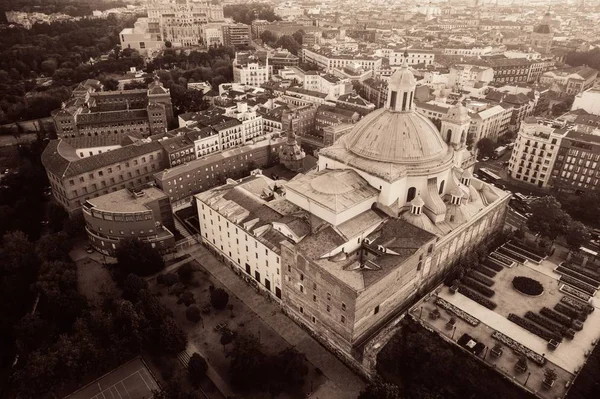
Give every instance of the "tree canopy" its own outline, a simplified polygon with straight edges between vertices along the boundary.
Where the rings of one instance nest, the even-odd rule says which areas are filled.
[[[477,149],[478,149],[481,156],[488,156],[488,157],[493,155],[496,146],[494,142],[490,138],[484,137],[477,142]]]
[[[236,22],[250,25],[255,19],[266,20],[270,22],[280,20],[282,19],[274,13],[272,5],[265,3],[253,3],[251,4],[228,4],[223,7],[224,16],[232,18]]]
[[[117,259],[119,270],[126,274],[132,273],[141,276],[148,276],[160,272],[165,266],[164,260],[159,252],[150,245],[150,243],[133,238],[125,238],[119,242],[114,255]]]
[[[561,209],[561,205],[553,196],[547,196],[538,199],[531,204],[531,211],[532,215],[527,221],[527,227],[531,230],[543,236],[554,240],[560,235],[565,233],[571,221],[571,219],[569,215]]]
[[[381,379],[377,379],[369,384],[364,390],[359,393],[358,399],[402,399],[399,387],[391,383],[387,383]]]
[[[215,309],[220,310],[225,309],[229,300],[229,295],[224,289],[220,288],[216,288],[210,292],[210,300],[212,305]]]

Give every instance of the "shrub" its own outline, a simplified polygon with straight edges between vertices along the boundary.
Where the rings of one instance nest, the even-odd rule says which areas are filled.
[[[187,263],[183,265],[177,270],[177,274],[178,276],[180,281],[185,282],[190,282],[193,278],[194,269],[191,263]]]
[[[460,293],[478,303],[487,308],[492,310],[496,308],[497,304],[477,292],[470,289],[463,285],[460,285],[459,290]]]
[[[596,273],[586,270],[582,268],[569,263],[563,262],[560,266],[576,272],[584,276],[588,277],[597,281],[600,281],[600,276]]]
[[[191,381],[194,386],[198,387],[201,379],[205,376],[208,369],[208,365],[205,359],[197,353],[194,353],[191,357],[188,366],[188,373]]]
[[[526,259],[526,258],[514,252],[509,251],[507,248],[500,247],[502,248],[497,249],[497,252],[503,255],[520,263],[525,263]]]
[[[171,286],[179,281],[179,279],[177,275],[173,273],[168,273],[166,274],[162,274],[157,277],[157,281],[160,285],[161,284],[168,286]]]
[[[489,298],[493,296],[495,292],[491,289],[479,283],[473,279],[466,276],[463,280],[463,284]]]
[[[579,280],[575,279],[575,278],[564,275],[562,275],[560,279],[560,281],[573,286],[588,294],[592,296],[595,295],[595,289],[587,284],[584,283]]]
[[[583,303],[575,299],[568,296],[563,296],[560,301],[574,308],[579,311],[584,311],[587,313],[592,313],[594,309],[594,306],[589,304],[590,303]]]
[[[507,320],[509,320],[525,329],[538,336],[548,341],[552,339],[558,342],[562,342],[562,337],[557,333],[549,331],[528,320],[521,317],[516,314],[510,313]]]
[[[547,317],[561,324],[566,327],[570,327],[572,323],[572,318],[566,316],[549,308],[545,307],[543,307],[540,312],[543,316]]]
[[[190,321],[196,323],[200,321],[201,319],[201,311],[197,306],[193,305],[189,306],[186,310],[186,318]]]
[[[500,264],[495,261],[497,260],[487,257],[489,258],[486,258],[484,262],[483,262],[485,266],[497,272],[499,272],[503,270],[503,266]]]
[[[587,316],[585,313],[575,310],[571,308],[560,303],[558,303],[554,306],[554,310],[563,314],[571,318],[581,320],[583,317],[583,322]]]
[[[217,289],[213,289],[210,293],[210,300],[213,307],[218,310],[221,310],[226,308],[229,298],[229,294],[224,290],[220,288],[215,288]]]
[[[559,273],[573,278],[579,280],[596,288],[600,285],[598,281],[594,279],[581,274],[579,271],[574,271],[571,269],[561,266],[560,266],[555,270]]]
[[[180,282],[179,282],[169,287],[169,294],[179,296],[184,292],[185,288],[186,288],[184,284]]]
[[[496,276],[497,272],[496,272],[485,266],[481,265],[474,270],[488,277],[492,278]]]
[[[178,300],[177,303],[180,304],[182,303],[186,305],[184,306],[189,306],[194,303],[196,302],[194,296],[194,295],[191,291],[187,290],[180,295]]]
[[[522,276],[518,276],[513,279],[512,284],[515,289],[527,295],[537,296],[543,293],[544,289],[542,285],[539,281],[526,277]]]
[[[488,287],[490,287],[494,285],[494,280],[491,279],[482,275],[477,272],[473,271],[472,270],[468,276],[480,283]]]
[[[566,331],[566,327],[560,324],[546,318],[534,312],[529,311],[525,313],[525,318],[530,320],[543,327],[550,331],[563,335]]]

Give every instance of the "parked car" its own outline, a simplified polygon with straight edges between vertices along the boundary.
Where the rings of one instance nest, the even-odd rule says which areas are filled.
[[[486,162],[489,161],[490,158],[486,156],[487,157],[483,157],[482,160],[482,162]]]
[[[220,323],[214,327],[214,330],[218,332],[219,331],[220,331],[224,328],[226,327],[226,323],[225,322],[221,322],[223,323]]]

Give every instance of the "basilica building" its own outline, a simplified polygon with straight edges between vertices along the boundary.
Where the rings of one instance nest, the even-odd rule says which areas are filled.
[[[307,328],[324,344],[340,354],[361,364],[365,352],[372,349],[373,338],[401,314],[414,301],[439,283],[456,261],[479,243],[503,228],[509,194],[472,176],[472,157],[465,143],[470,120],[466,108],[460,103],[452,108],[442,122],[441,132],[425,117],[415,111],[414,98],[416,81],[406,62],[390,79],[386,106],[367,115],[333,145],[320,150],[317,169],[296,175],[291,181],[274,181],[259,173],[240,181],[234,181],[196,196],[203,242],[241,275],[279,300],[286,314]]]

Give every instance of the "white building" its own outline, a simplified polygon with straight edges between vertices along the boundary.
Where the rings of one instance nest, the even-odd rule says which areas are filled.
[[[365,55],[358,53],[352,53],[340,52],[329,49],[322,49],[303,47],[301,54],[302,63],[311,63],[316,65],[326,71],[332,71],[334,68],[341,69],[345,67],[358,65],[365,70],[380,71],[382,64],[382,57]]]
[[[466,107],[453,106],[442,122],[442,135],[426,117],[415,112],[413,99],[416,82],[406,63],[390,80],[386,106],[367,115],[331,146],[320,150],[317,170],[301,173],[288,182],[276,182],[261,176],[255,176],[196,195],[203,243],[253,284],[281,299],[284,312],[313,333],[324,344],[357,365],[369,367],[360,360],[373,358],[373,332],[382,330],[421,293],[436,285],[458,259],[502,227],[509,194],[472,177],[469,151],[465,145],[469,122]]]
[[[119,37],[122,50],[123,49],[130,48],[138,51],[143,56],[152,55],[153,52],[157,52],[165,48],[164,41],[160,32],[151,32],[148,23],[149,23],[148,18],[139,18],[135,23],[133,28],[126,28],[121,31]]]
[[[352,91],[352,85],[349,79],[343,79],[331,74],[324,74],[314,71],[310,71],[305,74],[304,79],[303,88],[306,90],[319,92],[327,95],[327,100],[335,100],[340,96],[348,93]]]
[[[257,114],[256,108],[253,109],[248,107],[248,103],[244,101],[236,102],[236,106],[234,110],[227,109],[225,115],[234,118],[242,122],[242,128],[243,138],[246,143],[251,140],[255,140],[265,134],[263,119],[261,115]]]
[[[203,44],[207,47],[224,45],[224,42],[222,24],[214,23],[209,23],[204,25],[203,24],[202,32],[202,36]]]
[[[243,184],[219,187],[196,195],[203,244],[210,246],[225,258],[228,264],[234,266],[239,274],[244,273],[259,284],[258,286],[277,298],[281,298],[281,279],[280,242],[287,237],[273,225],[265,223],[265,214],[278,215],[276,211],[265,206],[268,196],[276,196],[276,182],[257,173],[253,178],[246,180]]]
[[[435,55],[434,51],[425,49],[410,49],[404,50],[396,49],[398,50],[393,50],[386,53],[389,60],[389,65],[394,69],[399,68],[403,63],[406,58],[409,66],[413,66],[419,64],[432,65],[435,59]]]
[[[593,88],[585,91],[575,96],[571,109],[572,110],[582,109],[589,113],[596,115],[600,115],[600,89]]]
[[[512,115],[512,108],[499,105],[490,106],[489,104],[485,103],[483,109],[476,107],[476,103],[466,105],[469,108],[474,110],[471,114],[471,124],[469,129],[469,133],[474,143],[475,143],[483,138],[488,138],[495,141],[502,135],[507,133]]]
[[[242,53],[236,53],[236,56],[233,62],[233,72],[234,82],[246,85],[255,86],[259,86],[269,81],[272,74],[272,66],[269,65],[267,57],[264,62],[255,57],[251,56],[242,58],[240,55]]]
[[[494,72],[492,68],[466,64],[457,64],[450,67],[448,82],[449,87],[460,89],[467,87],[474,87],[478,84],[482,85],[486,85],[493,81],[494,77]]]
[[[540,187],[547,187],[550,179],[553,166],[558,154],[562,139],[568,131],[563,125],[554,121],[541,118],[527,117],[522,122],[509,162],[508,173],[512,178]]]
[[[302,8],[283,4],[285,5],[276,6],[273,10],[276,15],[282,18],[296,17],[304,15],[304,12]]]

